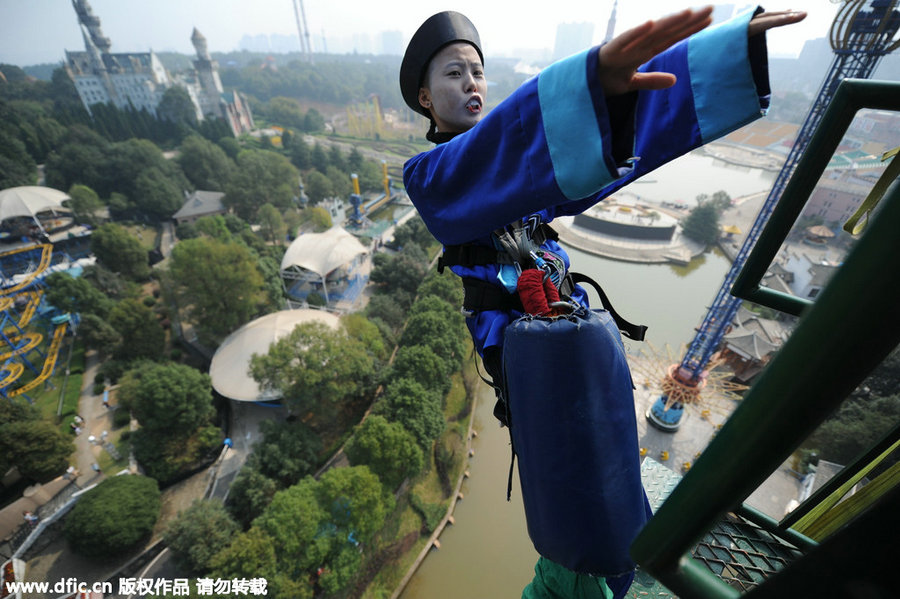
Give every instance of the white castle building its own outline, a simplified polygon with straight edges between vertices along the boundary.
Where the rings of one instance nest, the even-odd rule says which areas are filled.
[[[66,51],[66,68],[86,109],[97,103],[111,103],[122,109],[132,106],[137,110],[145,109],[154,115],[165,91],[175,85],[185,88],[195,108],[198,121],[208,117],[226,119],[234,135],[250,131],[254,125],[249,106],[237,91],[225,93],[218,74],[218,64],[210,58],[205,37],[195,28],[191,39],[197,54],[193,72],[171,76],[152,50],[145,53],[110,53],[111,41],[102,33],[99,17],[95,16],[87,0],[72,0],[84,38],[85,48],[83,52]]]

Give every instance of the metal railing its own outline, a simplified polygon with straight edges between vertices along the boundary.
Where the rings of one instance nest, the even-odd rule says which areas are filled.
[[[900,111],[900,84],[862,80],[845,80],[839,87],[770,220],[735,283],[732,293],[745,299],[802,317],[795,331],[760,376],[728,421],[633,543],[632,555],[642,568],[683,598],[728,598],[742,595],[689,555],[694,545],[728,512],[748,513],[742,503],[768,478],[900,342],[900,310],[896,294],[900,284],[900,184],[895,183],[885,195],[867,230],[814,303],[759,286],[760,282],[793,225],[858,109],[869,108]],[[801,573],[806,555],[777,575],[779,585],[791,580],[791,569]],[[816,552],[821,548],[791,530],[783,535]],[[753,596],[772,595],[773,578],[749,593]],[[824,543],[847,543],[847,535],[836,535]],[[784,522],[768,527],[785,532]]]

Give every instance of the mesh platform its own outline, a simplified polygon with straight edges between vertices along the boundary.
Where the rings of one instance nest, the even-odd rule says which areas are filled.
[[[729,585],[743,592],[749,591],[802,555],[800,550],[744,519],[730,513],[710,531],[704,537],[691,552],[692,556]],[[681,480],[681,476],[653,459],[644,458],[641,468],[642,481],[654,513]],[[652,596],[660,598],[676,596],[648,574],[639,570],[627,596],[637,598]]]

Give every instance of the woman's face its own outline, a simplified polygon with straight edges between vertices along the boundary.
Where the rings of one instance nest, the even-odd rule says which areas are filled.
[[[482,116],[486,89],[486,82],[480,57],[474,46],[467,43],[454,43],[440,50],[430,62],[425,80],[425,86],[419,90],[419,103],[430,111],[437,125],[438,132],[464,132],[478,123]]]

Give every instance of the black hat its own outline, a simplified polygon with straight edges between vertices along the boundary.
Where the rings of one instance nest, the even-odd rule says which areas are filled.
[[[422,86],[429,62],[440,50],[451,43],[464,42],[473,45],[483,63],[484,58],[480,46],[480,40],[477,30],[469,19],[460,13],[452,11],[445,11],[429,17],[419,28],[410,41],[402,61],[400,72],[400,82],[401,92],[407,105],[415,111],[430,118],[430,112],[418,103],[419,90]]]

